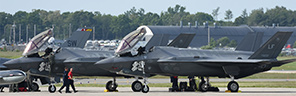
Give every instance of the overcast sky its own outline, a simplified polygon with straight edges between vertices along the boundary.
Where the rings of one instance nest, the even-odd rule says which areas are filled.
[[[136,7],[136,9],[143,8],[145,9],[145,12],[151,12],[160,14],[161,12],[166,11],[168,7],[173,7],[177,4],[181,5],[186,7],[186,11],[192,14],[198,12],[203,12],[211,14],[213,9],[220,7],[218,19],[220,20],[224,18],[225,11],[229,9],[233,12],[233,19],[241,15],[242,11],[246,8],[249,14],[253,9],[263,8],[266,9],[270,9],[276,6],[283,6],[287,8],[287,9],[296,10],[296,0],[1,0],[0,7],[0,12],[4,12],[13,14],[18,11],[23,11],[32,12],[32,9],[41,9],[49,11],[59,10],[62,12],[68,12],[68,11],[72,12],[81,10],[95,12],[93,11],[98,11],[104,14],[118,15],[123,13],[128,10],[129,10],[133,7]]]

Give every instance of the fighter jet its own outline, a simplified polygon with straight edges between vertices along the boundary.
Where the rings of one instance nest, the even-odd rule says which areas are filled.
[[[230,78],[232,79],[228,84],[227,89],[233,92],[237,92],[239,89],[239,84],[234,80],[269,70],[273,67],[280,66],[284,64],[296,61],[295,59],[278,61],[276,58],[279,54],[281,50],[291,36],[292,32],[278,32],[271,37],[268,41],[264,43],[261,47],[257,48],[255,46],[249,47],[251,49],[241,48],[238,49],[243,49],[242,51],[238,50],[234,51],[216,50],[205,50],[190,48],[178,48],[170,46],[156,46],[149,48],[143,52],[137,52],[143,54],[129,55],[126,54],[131,54],[131,52],[126,50],[138,45],[137,44],[146,33],[145,31],[140,32],[127,35],[122,41],[116,51],[117,56],[98,61],[96,65],[104,69],[117,74],[127,75],[144,78],[144,86],[140,81],[135,81],[133,84],[136,89],[146,93],[150,90],[147,84],[147,78],[156,74],[168,76],[194,76],[201,77],[201,81],[198,86],[200,91],[206,92],[211,86],[209,81],[209,77]],[[254,52],[250,51],[254,49]],[[206,80],[203,78],[206,77]]]
[[[72,36],[61,45],[57,50],[53,51],[53,49],[48,47],[46,48],[48,41],[52,36],[52,29],[47,30],[39,34],[32,38],[26,47],[23,53],[23,57],[15,59],[9,60],[2,65],[8,69],[18,69],[26,72],[28,77],[30,77],[29,82],[29,87],[31,87],[31,90],[38,90],[39,87],[37,83],[31,82],[35,79],[40,79],[42,84],[50,84],[49,88],[49,92],[56,92],[56,87],[51,82],[59,82],[60,78],[62,75],[65,67],[73,68],[73,75],[86,76],[123,76],[121,75],[115,74],[105,70],[101,69],[94,65],[94,63],[107,57],[110,57],[114,55],[114,51],[110,51],[88,50],[82,49],[84,46],[92,31],[92,28],[78,28],[77,31],[73,32]],[[116,89],[117,85],[113,86],[112,80],[106,84]],[[45,48],[45,54],[41,56],[37,53],[43,52]],[[53,56],[53,58],[46,58],[49,56]]]

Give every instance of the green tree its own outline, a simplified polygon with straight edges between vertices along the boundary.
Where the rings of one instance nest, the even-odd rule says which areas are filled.
[[[214,48],[215,46],[216,48],[217,44],[215,40],[213,39],[215,38],[211,38],[210,41],[210,46]]]
[[[296,48],[296,40],[293,45],[293,48]]]
[[[259,8],[261,9],[252,10],[252,11],[249,17],[248,18],[248,22],[247,20],[248,25],[256,26],[263,25],[264,25],[264,21],[266,18],[266,14],[265,16],[263,8]]]
[[[229,42],[229,38],[227,37],[222,37],[217,40],[217,44],[219,47],[223,47],[226,46]]]
[[[212,15],[215,19],[215,21],[219,21],[218,20],[219,11],[220,7],[215,8],[217,9],[213,9],[212,14]]]
[[[231,20],[233,17],[232,11],[229,9],[225,12],[225,18],[223,18],[229,21],[231,21]]]
[[[245,9],[244,9],[241,15],[242,18],[247,18],[248,16],[247,10]]]
[[[235,20],[234,24],[237,25],[247,24],[248,14],[246,9],[244,9],[241,15],[242,16],[237,17]]]
[[[215,48],[209,45],[205,45],[200,47],[202,49],[211,49]]]
[[[227,44],[227,47],[236,47],[237,46],[237,42],[235,40],[231,40],[230,43]]]

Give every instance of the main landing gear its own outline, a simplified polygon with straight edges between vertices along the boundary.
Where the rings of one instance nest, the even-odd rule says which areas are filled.
[[[232,76],[230,76],[231,80],[228,84],[227,88],[228,88],[229,91],[234,92],[238,92],[239,86],[239,85],[235,80],[234,82],[234,77]]]
[[[136,81],[133,82],[131,87],[134,92],[138,92],[142,91],[144,93],[148,93],[149,91],[149,86],[147,84],[147,79],[145,71],[145,62],[144,61],[140,61],[140,69],[141,67],[140,71],[142,71],[143,77],[144,81],[143,79],[144,85],[139,81],[138,82],[138,77],[136,77]]]
[[[118,84],[116,83],[116,79],[117,78],[113,77],[113,81],[111,80],[106,83],[106,88],[107,90],[112,92],[113,91],[117,91]]]
[[[209,82],[209,77],[206,77],[206,80],[204,80],[204,77],[201,77],[201,82],[199,84],[199,89],[201,92],[214,91],[218,91],[220,90],[216,87],[212,87]],[[228,84],[227,87],[228,90],[232,92],[238,92],[239,88],[239,84],[235,81],[234,82],[234,77],[232,76],[230,76],[231,80]]]
[[[133,82],[131,86],[132,90],[135,92],[140,92],[142,89],[143,84],[138,80],[138,77],[136,77],[136,81]]]
[[[201,77],[201,83],[200,81],[198,88],[199,86],[199,90],[202,92],[213,91],[218,91],[220,90],[216,87],[212,87],[209,82],[209,77],[206,77],[206,80],[204,80],[204,77]]]
[[[136,81],[133,82],[131,87],[134,92],[138,92],[142,91],[144,93],[148,93],[149,91],[149,86],[147,84],[147,79],[148,78],[144,77],[144,86],[138,79],[138,77],[136,77]]]

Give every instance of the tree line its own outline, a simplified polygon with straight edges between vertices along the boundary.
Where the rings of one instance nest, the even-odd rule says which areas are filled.
[[[12,24],[16,24],[15,29],[17,35],[21,29],[21,37],[25,42],[26,36],[25,34],[28,29],[28,36],[33,37],[34,24],[35,25],[37,33],[45,30],[54,26],[54,30],[55,38],[60,39],[64,39],[68,37],[70,32],[75,30],[80,27],[95,27],[95,39],[120,39],[124,36],[138,27],[142,25],[156,25],[171,26],[175,26],[179,25],[180,21],[183,21],[183,25],[187,25],[188,22],[194,23],[196,20],[200,26],[205,22],[208,21],[210,26],[215,22],[220,26],[234,26],[246,24],[252,26],[262,26],[275,24],[282,26],[296,26],[296,10],[290,10],[284,7],[277,6],[274,8],[265,10],[261,8],[251,11],[251,13],[247,13],[247,9],[243,10],[241,16],[237,17],[232,22],[233,16],[232,12],[230,9],[225,12],[225,18],[222,20],[218,20],[218,15],[221,15],[219,11],[220,7],[213,9],[213,12],[210,14],[201,12],[191,13],[187,12],[185,6],[175,5],[174,7],[170,7],[165,11],[159,14],[150,12],[145,12],[144,8],[137,9],[134,7],[127,11],[122,14],[115,16],[108,14],[103,14],[98,11],[92,12],[82,10],[73,12],[65,12],[61,13],[59,10],[55,11],[47,11],[39,9],[35,9],[31,12],[19,11],[14,14],[4,13],[6,12],[0,12],[0,38],[8,41],[12,28]],[[16,41],[20,41],[17,38]],[[18,35],[15,36],[18,38]]]

